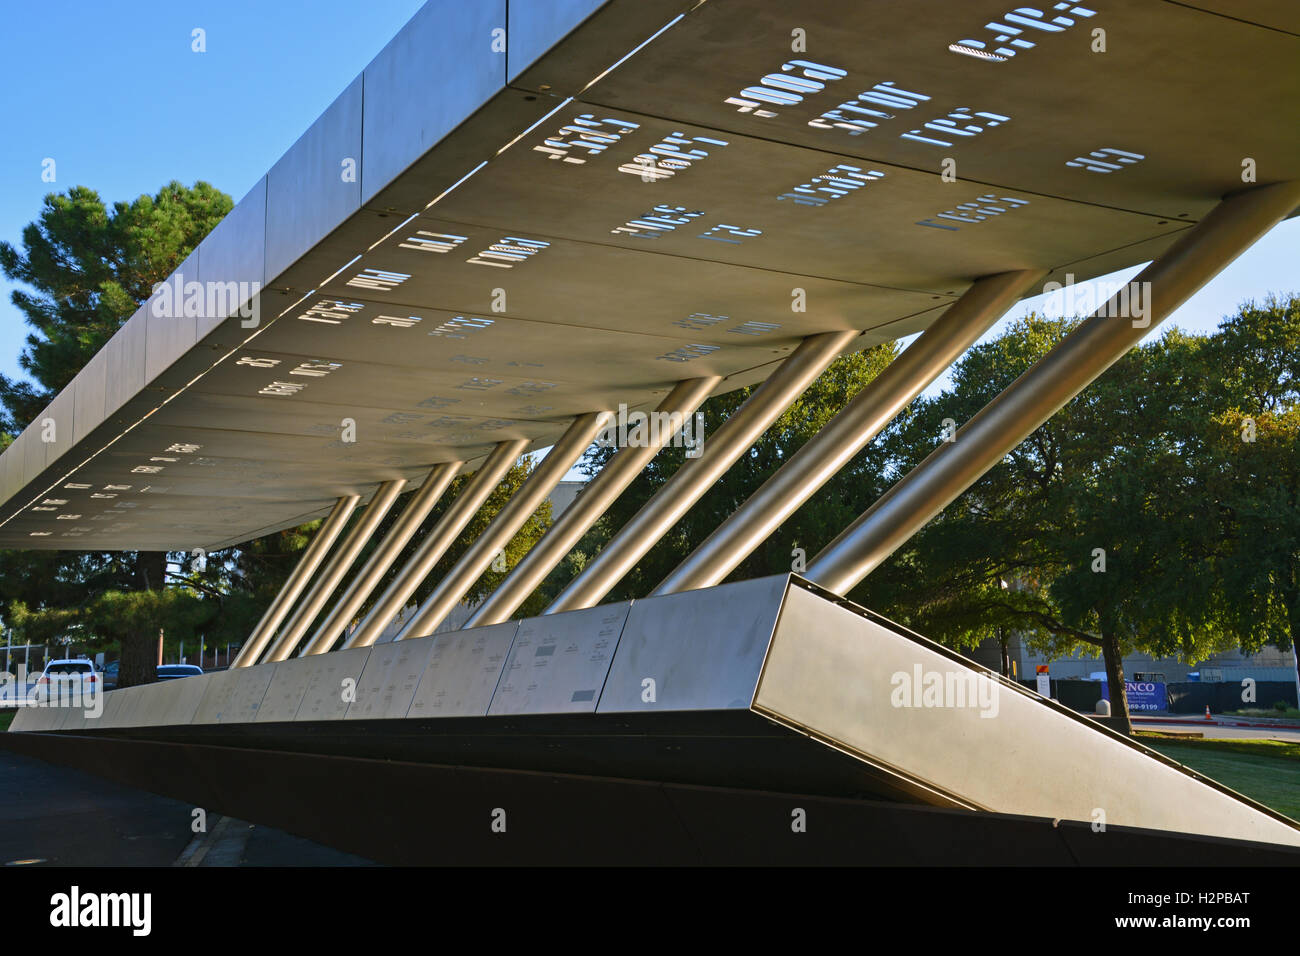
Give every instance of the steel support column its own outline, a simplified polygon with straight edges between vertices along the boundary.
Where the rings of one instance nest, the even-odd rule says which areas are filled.
[[[1033,270],[998,274],[979,279],[891,364],[861,390],[849,403],[715,530],[651,593],[658,595],[707,587],[721,582],[781,524],[855,456],[922,391],[934,381],[1045,275],[1045,271]]]
[[[361,498],[357,494],[340,497],[308,546],[291,574],[246,641],[230,668],[248,667],[255,662],[268,641],[323,560]]]
[[[315,580],[311,589],[302,600],[263,658],[262,662],[278,662],[290,656],[311,624],[406,485],[405,478],[381,483],[372,497],[361,519],[331,557],[329,562]]]
[[[612,417],[609,412],[592,412],[578,416],[524,483],[495,517],[484,532],[471,546],[397,635],[395,641],[430,635],[487,569],[498,552],[505,547],[557,484],[610,422]]]
[[[346,642],[344,648],[372,646],[389,622],[401,609],[469,522],[506,473],[528,446],[528,439],[512,439],[498,444],[427,536],[423,540],[415,553],[380,597]]]
[[[600,601],[693,505],[823,371],[838,356],[862,333],[850,330],[823,333],[808,337],[705,443],[703,457],[686,460],[670,480],[657,491],[543,613],[548,614],[593,606]]]
[[[354,578],[338,601],[304,647],[299,656],[313,655],[329,651],[405,546],[454,479],[465,462],[453,461],[435,465],[387,534]]]
[[[1226,199],[1133,280],[1138,289],[1148,288],[1146,320],[1139,324],[1119,314],[1119,294],[1101,308],[956,432],[955,441],[941,445],[817,555],[805,573],[809,580],[842,595],[863,579],[902,544],[1138,342],[1159,322],[1300,204],[1300,180],[1251,189]]]
[[[469,618],[465,626],[470,627],[498,623],[508,619],[545,578],[547,574],[567,556],[580,539],[673,436],[676,430],[661,427],[656,431],[658,442],[620,448],[500,585]],[[719,375],[681,381],[658,406],[654,413],[672,416],[684,423],[722,380]]]

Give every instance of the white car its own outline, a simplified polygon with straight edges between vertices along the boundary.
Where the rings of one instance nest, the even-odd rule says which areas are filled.
[[[37,681],[33,693],[36,700],[41,701],[67,699],[77,695],[77,699],[83,699],[86,695],[103,691],[101,676],[97,673],[93,661],[83,659],[62,659],[49,661]]]

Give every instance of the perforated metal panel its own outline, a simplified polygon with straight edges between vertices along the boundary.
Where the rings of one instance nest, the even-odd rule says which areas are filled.
[[[229,704],[223,711],[220,717],[221,723],[250,723],[256,720],[261,704],[278,665],[272,662],[241,669],[236,672],[239,676],[232,692]]]
[[[446,633],[433,637],[433,649],[408,712],[408,717],[485,716],[488,710],[519,626],[517,621]]]
[[[206,676],[207,680],[203,695],[192,720],[194,724],[220,723],[222,714],[228,710],[241,672],[237,670],[226,670]]]
[[[1072,3],[1031,14],[1000,0],[925,0],[906,11],[885,0],[827,0],[797,14],[774,0],[517,3],[513,22],[503,0],[470,4],[438,1],[422,10],[179,270],[216,283],[268,280],[256,329],[202,308],[198,317],[161,318],[142,308],[51,412],[69,439],[47,444],[30,428],[0,458],[0,544],[11,547],[211,549],[322,515],[340,494],[365,494],[381,480],[416,477],[437,461],[474,459],[501,436],[553,442],[573,415],[602,408],[652,406],[681,378],[722,373],[724,390],[759,380],[806,335],[834,329],[864,329],[861,347],[919,330],[982,274],[1034,268],[1078,281],[1155,257],[1227,193],[1242,187],[1242,159],[1253,159],[1261,182],[1300,178],[1300,128],[1286,120],[1300,95],[1295,15],[1274,0]],[[494,29],[511,27],[509,52],[493,50]],[[791,53],[793,27],[810,37],[808,53]],[[362,441],[342,441],[343,419],[355,421]],[[339,163],[357,157],[359,178],[345,180]]]
[[[492,715],[591,712],[595,710],[632,602],[613,604],[530,619],[521,622],[489,711]]]
[[[787,577],[782,575],[634,601],[618,644],[618,649],[597,709],[601,713],[677,710],[747,709],[750,705],[785,592]]]
[[[301,720],[341,719],[345,716],[353,698],[352,694],[371,653],[371,648],[353,648],[302,659],[317,662],[308,666],[308,680],[301,704],[294,719]]]
[[[410,706],[421,677],[431,655],[435,638],[423,638],[374,645],[370,650],[370,655],[356,687],[356,696],[347,709],[346,719],[400,718],[405,716]]]

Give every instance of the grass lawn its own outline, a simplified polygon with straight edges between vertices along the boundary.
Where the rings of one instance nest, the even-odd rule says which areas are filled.
[[[17,712],[16,710],[8,710],[4,711],[0,711],[0,732],[6,732],[9,726],[12,722]]]
[[[1274,740],[1198,739],[1181,739],[1155,733],[1140,733],[1135,736],[1140,742],[1236,791],[1300,821],[1300,744]]]

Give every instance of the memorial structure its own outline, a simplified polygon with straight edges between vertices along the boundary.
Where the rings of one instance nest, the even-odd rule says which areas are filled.
[[[1300,836],[1293,822],[844,599],[878,564],[1253,242],[1300,207],[1299,13],[1271,0],[899,3],[831,0],[796,7],[767,0],[432,0],[388,45],[0,459],[0,545],[12,548],[213,550],[325,516],[314,542],[227,672],[109,693],[101,717],[65,708],[23,710],[5,742],[395,860],[697,859],[1105,862],[1138,859],[1156,845],[1167,859],[1287,859]],[[742,560],[1021,298],[1149,261],[1137,277],[810,560],[805,574],[722,584]],[[460,631],[431,635],[621,407],[686,421],[710,394],[762,384],[536,619],[515,612],[671,436],[623,446]],[[605,602],[616,584],[837,356],[914,333],[920,337],[644,600]],[[520,455],[548,447],[543,462],[390,642],[375,643]],[[377,586],[457,474],[475,474],[385,589]],[[405,809],[446,817],[419,847],[375,817]],[[358,556],[402,491],[420,489],[366,561]]]

